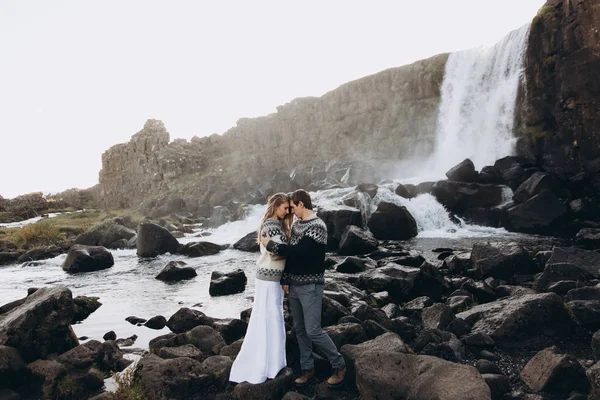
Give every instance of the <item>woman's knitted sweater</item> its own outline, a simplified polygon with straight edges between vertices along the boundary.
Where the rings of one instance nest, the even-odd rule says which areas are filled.
[[[261,255],[257,261],[256,278],[257,280],[280,282],[285,266],[285,258],[282,257],[267,251],[261,243],[260,248]],[[283,232],[280,221],[276,219],[271,218],[266,219],[261,229],[261,237],[269,235],[273,241],[283,244],[287,244],[288,240]]]
[[[319,218],[314,214],[311,217],[304,220],[296,220],[292,226],[291,238],[289,244],[282,244],[275,241],[270,241],[267,245],[267,250],[286,258],[286,266],[281,283],[287,285],[324,284],[325,259],[327,240],[327,225]]]

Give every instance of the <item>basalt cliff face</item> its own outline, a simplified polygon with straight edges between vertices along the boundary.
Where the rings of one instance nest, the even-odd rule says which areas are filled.
[[[100,203],[106,207],[128,207],[140,205],[149,209],[164,207],[170,212],[184,209],[193,213],[210,215],[212,207],[234,201],[248,204],[256,202],[265,203],[266,195],[276,190],[291,190],[313,184],[312,190],[331,187],[337,184],[353,185],[360,181],[375,182],[382,178],[393,177],[397,163],[418,156],[429,156],[434,148],[440,91],[448,55],[443,54],[405,66],[390,69],[346,84],[318,98],[300,98],[278,107],[277,112],[263,117],[240,119],[236,126],[222,135],[171,141],[163,122],[151,120],[127,143],[114,146],[103,154],[99,185]],[[575,179],[575,186],[592,188],[583,197],[599,198],[600,187],[600,0],[548,0],[532,22],[527,43],[524,79],[517,95],[515,129],[518,155],[530,161],[526,163],[554,175],[564,182]]]
[[[592,162],[600,156],[600,0],[548,0],[532,21],[525,60],[525,79],[517,100],[517,121],[518,152],[522,155],[534,157],[540,165],[559,176],[567,178],[583,171],[600,172],[600,163]]]
[[[365,161],[382,169],[401,159],[416,155],[426,155],[431,152],[435,141],[436,117],[447,54],[443,54],[408,65],[390,69],[346,84],[318,98],[299,98],[277,108],[277,112],[264,117],[240,119],[235,127],[223,134],[199,138],[195,136],[190,142],[180,139],[170,142],[169,134],[161,121],[149,120],[141,131],[134,135],[129,142],[112,147],[103,154],[99,180],[101,205],[108,207],[125,207],[134,206],[154,195],[180,193],[193,210],[204,204],[220,204],[214,196],[235,198],[279,172],[289,173],[296,167],[312,168],[318,164],[325,172],[332,163],[340,162]]]

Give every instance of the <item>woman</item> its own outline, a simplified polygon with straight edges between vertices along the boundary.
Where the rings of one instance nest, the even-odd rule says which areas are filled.
[[[257,239],[260,245],[261,254],[257,262],[254,303],[247,331],[240,351],[233,364],[229,379],[233,382],[248,382],[252,384],[258,384],[275,377],[286,365],[285,340],[286,336],[283,313],[283,292],[280,282],[285,265],[285,259],[268,252],[260,242],[261,237],[270,236],[272,240],[282,243],[288,242],[293,214],[289,213],[289,197],[283,193],[276,193],[268,199],[267,208],[259,226]]]

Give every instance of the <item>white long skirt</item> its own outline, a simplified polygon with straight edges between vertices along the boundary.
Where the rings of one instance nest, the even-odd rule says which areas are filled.
[[[247,332],[240,351],[233,364],[229,380],[233,382],[247,382],[253,384],[258,384],[275,377],[286,365],[286,357],[285,344],[286,336],[283,313],[283,292],[279,282],[264,281],[255,279],[255,297]]]

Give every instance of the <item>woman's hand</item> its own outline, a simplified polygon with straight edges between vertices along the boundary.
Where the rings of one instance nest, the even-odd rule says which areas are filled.
[[[267,233],[265,237],[264,235],[261,239],[261,243],[266,249],[267,245],[271,239],[271,238]]]

